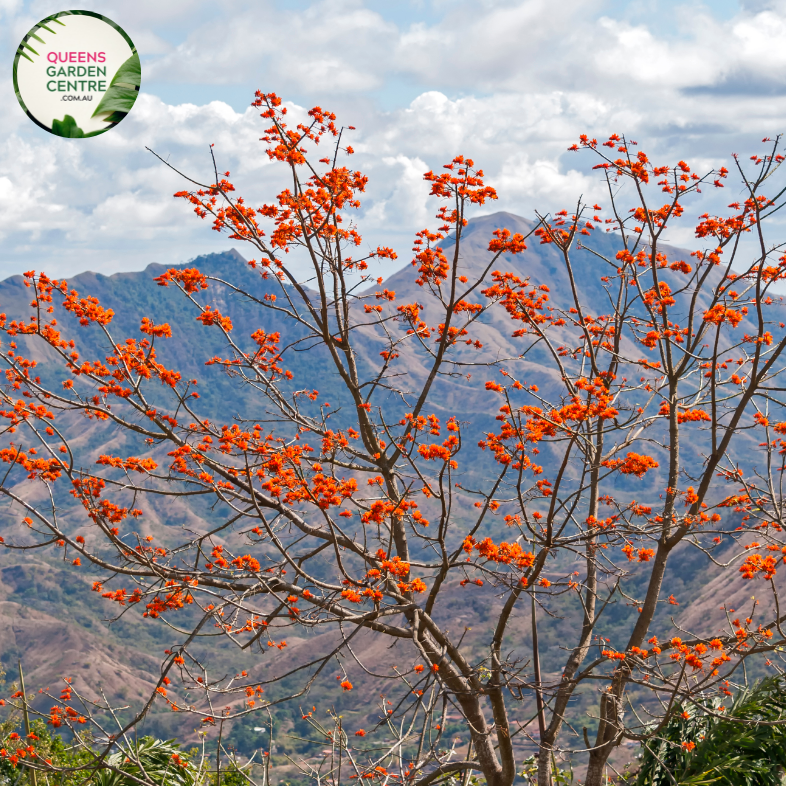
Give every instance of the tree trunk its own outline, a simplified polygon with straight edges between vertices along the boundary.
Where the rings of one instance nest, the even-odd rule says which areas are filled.
[[[552,786],[551,748],[549,744],[541,740],[541,746],[538,755],[538,786]]]
[[[609,749],[606,748],[597,750],[591,752],[585,780],[585,786],[603,786],[606,761],[608,756]]]

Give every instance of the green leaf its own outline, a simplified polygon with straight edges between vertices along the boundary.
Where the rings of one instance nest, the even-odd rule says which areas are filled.
[[[199,774],[194,768],[182,769],[172,763],[173,754],[178,754],[183,761],[188,761],[188,754],[181,752],[179,745],[172,740],[157,740],[150,737],[144,737],[134,743],[131,750],[123,753],[112,754],[107,759],[107,764],[114,769],[100,769],[96,775],[94,783],[98,786],[135,786],[139,778],[144,777],[147,781],[164,786],[192,786]]]
[[[93,117],[102,113],[111,112],[122,112],[127,114],[132,108],[138,94],[135,89],[115,86],[107,91],[93,114]]]
[[[786,682],[782,676],[767,678],[738,694],[731,708],[721,716],[718,712],[720,703],[719,698],[711,699],[706,710],[696,711],[691,707],[683,713],[684,707],[677,706],[673,717],[659,733],[644,744],[637,781],[637,786],[703,786],[711,783],[736,786],[781,786],[781,775],[786,765]],[[696,740],[695,749],[688,754],[681,748],[685,740]]]
[[[32,58],[24,52],[25,48],[37,56],[40,54],[29,44],[29,39],[34,39],[45,45],[46,43],[41,37],[34,32],[30,32],[27,38],[20,44],[19,54],[27,59],[31,62],[34,62]],[[58,20],[49,18],[44,20],[37,25],[37,29],[45,30],[53,34],[57,33],[44,23],[46,22]],[[62,26],[64,26],[62,22],[57,22]]]
[[[135,53],[125,61],[120,67],[110,83],[110,87],[120,84],[136,87],[141,86],[141,64],[138,54]]]
[[[138,54],[136,52],[122,64],[112,79],[108,89],[94,112],[93,117],[103,113],[112,113],[109,118],[105,118],[106,122],[118,122],[122,117],[114,119],[115,113],[123,113],[123,117],[130,111],[138,95],[138,88],[141,83],[141,66]]]
[[[104,118],[105,122],[112,123],[117,123],[121,121],[129,113],[122,111],[113,111],[108,117]]]
[[[83,138],[85,135],[81,128],[78,127],[74,118],[70,115],[66,115],[62,121],[54,120],[52,126],[53,133],[66,138]]]

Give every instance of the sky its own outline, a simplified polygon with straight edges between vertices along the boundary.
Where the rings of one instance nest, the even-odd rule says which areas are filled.
[[[259,139],[264,124],[250,104],[255,90],[278,93],[295,114],[316,104],[336,112],[340,124],[353,126],[354,165],[370,176],[369,186],[356,220],[367,246],[391,245],[406,264],[415,231],[439,225],[423,174],[461,154],[472,156],[500,197],[478,213],[505,210],[527,217],[572,206],[580,195],[603,204],[604,190],[590,154],[566,151],[582,132],[602,139],[615,132],[636,140],[657,164],[686,160],[696,171],[729,164],[731,153],[746,157],[763,149],[761,139],[786,130],[786,0],[485,0],[86,0],[78,7],[108,15],[131,35],[142,59],[142,90],[131,114],[116,128],[96,138],[63,140],[33,125],[16,102],[10,77],[15,48],[32,25],[49,14],[72,7],[59,0],[0,0],[0,51],[6,66],[0,97],[0,278],[33,269],[64,277],[86,270],[104,273],[142,269],[151,263],[174,264],[235,245],[247,258],[251,251],[214,232],[173,195],[185,182],[151,155],[149,147],[196,181],[209,182],[211,143],[221,170],[230,170],[238,192],[252,205],[272,200],[284,184],[280,167],[269,162]],[[723,194],[709,193],[669,236],[671,243],[690,246],[696,216],[738,198],[741,192],[731,182]]]

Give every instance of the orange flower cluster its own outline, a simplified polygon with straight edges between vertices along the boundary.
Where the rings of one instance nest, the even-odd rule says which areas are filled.
[[[679,637],[673,637],[670,642],[674,652],[670,655],[670,659],[676,662],[684,658],[685,663],[690,666],[694,671],[698,671],[704,668],[705,664],[702,658],[708,651],[708,646],[702,643],[695,645],[692,651]],[[708,644],[711,649],[720,651],[720,655],[711,661],[711,667],[715,668],[725,662],[730,660],[729,656],[723,651],[723,643],[718,639],[714,639]]]
[[[294,195],[288,188],[278,195],[278,205],[265,204],[256,211],[245,206],[241,197],[231,203],[228,194],[235,189],[227,180],[196,193],[181,192],[177,194],[195,204],[195,211],[203,218],[210,214],[214,217],[214,229],[218,231],[228,228],[233,238],[255,240],[265,235],[257,225],[256,216],[274,219],[276,226],[271,235],[271,245],[288,253],[292,245],[302,242],[305,234],[331,244],[346,241],[359,246],[362,240],[354,228],[344,229],[340,226],[342,219],[338,212],[349,207],[356,208],[361,206],[356,194],[364,191],[368,179],[358,171],[336,166],[321,174],[314,172]],[[290,129],[285,119],[287,112],[277,95],[258,91],[253,105],[263,109],[260,116],[272,122],[261,139],[271,145],[265,150],[271,159],[284,162],[294,168],[306,163],[304,142],[311,139],[316,145],[325,134],[339,136],[334,114],[315,106],[308,113],[310,121]],[[344,257],[344,268],[366,270],[367,262]],[[381,248],[368,256],[393,258],[391,249]],[[228,206],[218,208],[215,201],[219,193],[227,200]],[[331,158],[322,158],[319,163],[331,165]],[[354,152],[350,145],[343,149],[348,156]],[[266,259],[261,265],[269,268],[271,261]],[[271,264],[282,266],[276,259]]]
[[[503,564],[513,565],[520,570],[524,570],[534,565],[535,555],[531,552],[527,552],[517,543],[501,542],[498,546],[488,537],[477,543],[472,536],[465,538],[462,547],[467,554],[472,554],[473,550],[486,560]]]
[[[554,243],[559,249],[567,249],[576,233],[588,235],[594,227],[591,223],[587,222],[584,227],[580,227],[579,217],[574,214],[571,218],[571,223],[566,227],[566,222],[563,216],[567,216],[567,211],[559,211],[556,215],[558,219],[552,222],[542,221],[535,231],[535,236],[540,238],[541,245]]]
[[[97,478],[73,479],[71,494],[82,502],[82,504],[88,512],[88,516],[95,522],[101,521],[111,524],[118,524],[125,520],[129,514],[135,518],[143,515],[141,510],[122,507],[108,500],[99,498],[105,486],[105,482]],[[118,533],[117,527],[111,527],[110,531],[115,537]]]
[[[769,580],[775,576],[777,564],[775,558],[771,556],[763,557],[757,554],[751,554],[746,559],[739,570],[742,574],[744,579],[752,579],[760,572],[765,580]]]
[[[200,321],[204,326],[218,325],[226,332],[232,332],[233,326],[230,318],[221,314],[217,309],[212,309],[209,305],[204,307],[202,313],[196,317],[196,321]]]
[[[12,447],[0,449],[0,460],[8,464],[18,464],[28,472],[28,479],[33,480],[37,478],[47,482],[55,482],[62,474],[62,469],[66,466],[61,460],[54,458],[47,459],[41,458],[33,458],[29,454],[34,453],[35,449],[30,449],[27,454],[15,447],[12,442]]]
[[[193,598],[191,593],[174,581],[166,581],[166,587],[175,587],[171,592],[167,593],[163,598],[156,594],[151,603],[146,604],[146,610],[143,614],[144,617],[156,618],[164,612],[182,609],[185,605],[189,605],[193,603]]]
[[[424,175],[424,180],[433,183],[429,194],[453,201],[456,197],[476,205],[483,205],[488,200],[497,199],[496,191],[492,188],[484,185],[483,179],[484,175],[483,170],[474,170],[474,160],[459,155],[449,164],[443,166],[448,172],[437,175],[430,171]],[[438,216],[447,223],[456,223],[458,219],[455,211],[448,213],[444,207]]]
[[[280,341],[280,335],[278,332],[266,333],[263,329],[259,329],[250,336],[260,348],[249,359],[250,363],[256,368],[264,372],[272,372],[275,374],[280,374],[284,373],[282,368],[278,365],[281,361],[281,357],[278,346]]]
[[[321,509],[325,510],[332,506],[339,506],[357,491],[357,482],[354,478],[338,480],[331,476],[327,476],[318,472],[312,479],[313,487],[309,492],[309,496]]]
[[[259,561],[249,555],[243,555],[232,560],[231,562],[237,569],[253,573],[257,573],[260,572],[261,568]]]
[[[679,218],[683,212],[683,206],[678,203],[676,204],[664,204],[661,209],[653,210],[647,210],[640,206],[633,210],[633,216],[634,220],[642,224],[651,224],[655,227],[662,227],[670,217]],[[658,255],[655,258],[664,256]]]
[[[766,197],[761,197],[758,202],[753,199],[747,199],[741,213],[728,217],[711,216],[707,213],[700,216],[701,221],[696,228],[696,237],[701,238],[712,236],[721,241],[726,240],[734,234],[748,231],[757,221],[756,215],[757,207],[767,202]],[[733,203],[728,206],[738,211],[741,207],[740,203]]]
[[[444,234],[431,232],[425,229],[417,233],[413,250],[417,254],[412,262],[413,266],[418,266],[419,277],[415,281],[420,287],[428,283],[432,283],[439,287],[447,278],[450,271],[450,265],[441,248],[437,246],[433,248],[431,244],[446,238]],[[420,248],[425,241],[425,248]]]
[[[679,425],[687,422],[696,422],[701,421],[710,422],[711,418],[709,414],[703,410],[699,409],[690,409],[683,411],[677,413],[677,421]]]
[[[594,417],[603,420],[615,418],[619,411],[613,406],[614,396],[604,382],[604,377],[600,376],[593,381],[581,378],[575,382],[575,387],[586,394],[586,398],[575,395],[568,404],[545,413],[540,407],[526,405],[518,408],[515,420],[507,404],[500,408],[501,415],[496,418],[502,421],[502,428],[499,434],[489,433],[478,444],[481,449],[491,449],[498,463],[511,465],[516,469],[531,468],[535,475],[542,473],[542,467],[532,464],[531,459],[523,452],[526,442],[535,445],[546,438],[556,436],[560,431],[572,433],[571,422],[583,422]],[[505,393],[505,388],[490,380],[486,385],[487,389]],[[547,486],[551,483],[545,479],[538,482],[538,487]],[[511,386],[515,389],[522,389],[522,385],[517,381]],[[513,443],[514,447],[510,450],[505,443]],[[521,423],[522,416],[526,419]],[[547,497],[546,489],[542,488]]]
[[[622,547],[622,551],[627,557],[629,561],[633,561],[635,556],[639,562],[649,562],[655,554],[655,550],[651,548],[639,548],[637,551],[631,543],[626,543],[626,545]]]
[[[181,270],[175,268],[171,268],[163,274],[154,279],[159,285],[166,287],[171,283],[175,283],[181,286],[184,291],[188,294],[192,294],[200,289],[204,290],[208,288],[208,283],[206,278],[197,268],[189,268]]]
[[[445,462],[449,461],[452,455],[451,448],[456,448],[457,440],[455,437],[451,437],[441,445],[434,444],[428,445],[421,445],[418,449],[419,455],[426,460],[440,460]]]
[[[368,588],[359,591],[349,589],[347,590],[342,590],[341,597],[353,603],[363,603],[366,599],[370,599],[375,603],[379,603],[384,598],[380,591]]]
[[[410,510],[415,511],[411,514],[413,519],[425,526],[428,526],[429,522],[423,518],[420,511],[415,510],[418,506],[414,500],[404,500],[395,504],[387,500],[374,500],[371,504],[370,508],[361,517],[361,521],[365,524],[372,523],[381,524],[388,517],[401,518]]]
[[[137,588],[129,595],[124,588],[113,591],[102,593],[102,597],[117,603],[122,606],[131,605],[141,602],[142,598],[142,592]],[[92,586],[95,591],[99,591],[103,588],[98,582]]]
[[[381,558],[381,570],[385,571],[394,576],[403,577],[407,576],[410,571],[410,563],[403,561],[398,556],[394,556],[392,560],[387,559],[384,555],[378,552],[378,558]]]
[[[411,325],[411,328],[406,332],[410,335],[416,333],[424,338],[429,338],[431,334],[426,323],[420,319],[420,310],[424,307],[416,302],[411,304],[405,304],[397,307],[397,311],[401,316],[400,318]]]
[[[172,333],[170,324],[165,323],[160,325],[156,325],[147,317],[143,317],[140,327],[140,332],[156,337],[160,337],[171,338]]]
[[[31,416],[42,420],[46,420],[50,421],[54,420],[54,414],[43,405],[37,405],[33,402],[26,403],[20,399],[16,401],[12,410],[0,410],[0,416],[5,418],[11,421],[12,426],[15,426],[22,422],[29,420]]]
[[[63,301],[63,307],[68,311],[72,313],[80,320],[80,324],[85,326],[91,323],[97,323],[104,326],[109,324],[113,320],[114,312],[110,309],[104,309],[100,304],[97,298],[90,296],[86,298],[78,299],[78,293],[72,289]]]
[[[107,455],[102,455],[97,459],[96,464],[118,468],[122,468],[126,470],[135,471],[141,473],[151,472],[157,468],[157,463],[151,458],[140,459],[135,457],[131,457],[124,459]]]
[[[664,309],[675,304],[676,301],[671,292],[669,285],[666,282],[660,281],[657,288],[653,288],[647,291],[644,296],[644,300],[645,304],[652,308],[658,313],[663,313]]]
[[[704,312],[703,320],[719,326],[725,322],[729,323],[732,327],[736,327],[743,319],[743,314],[739,311],[726,307],[723,303],[719,303]]]
[[[592,515],[587,517],[585,522],[589,528],[607,529],[616,527],[616,522],[617,516],[609,517],[603,519],[599,519]]]
[[[26,745],[18,733],[12,732],[8,737],[9,746],[13,748],[11,753],[5,748],[0,748],[0,759],[4,759],[10,763],[12,767],[16,768],[19,764],[20,759],[24,759],[30,757],[31,760],[39,758],[39,754],[35,751],[35,746],[28,741]],[[35,741],[39,739],[34,733],[30,733],[26,739],[29,741]],[[45,759],[46,763],[51,765],[51,760]],[[83,718],[81,722],[87,722]]]
[[[484,185],[482,169],[475,171],[472,159],[457,156],[451,163],[444,166],[447,172],[438,175],[431,171],[424,174],[424,180],[431,183],[431,194],[448,200],[452,203],[456,200],[473,204],[482,205],[488,200],[497,198],[495,190]],[[445,238],[452,225],[466,226],[466,219],[460,219],[457,209],[449,210],[447,206],[443,206],[436,216],[445,223],[437,233],[426,229],[417,232],[413,250],[415,254],[412,265],[418,268],[419,276],[416,280],[417,285],[441,286],[450,274],[450,264],[439,246],[434,245]]]
[[[488,250],[499,254],[504,253],[517,254],[522,252],[527,249],[523,236],[519,233],[511,234],[510,230],[502,228],[493,230],[494,239],[489,242]]]
[[[62,726],[63,722],[75,722],[81,724],[87,724],[87,719],[80,715],[77,711],[70,707],[53,706],[50,710],[47,724],[54,728],[58,728]]]
[[[485,297],[500,302],[513,320],[520,321],[528,325],[543,325],[548,323],[565,324],[563,320],[555,320],[551,314],[543,313],[549,300],[549,287],[545,285],[536,286],[530,283],[528,278],[523,279],[509,272],[493,271],[492,276],[495,285],[480,291]],[[513,336],[522,336],[528,331],[525,327],[514,332]]]
[[[426,584],[419,578],[415,578],[409,582],[400,582],[396,585],[401,593],[406,593],[411,592],[418,593],[422,593],[426,592],[427,588]]]
[[[641,455],[634,452],[629,452],[625,458],[612,459],[601,462],[604,467],[617,470],[623,474],[631,474],[640,478],[644,476],[650,469],[659,467],[659,463],[649,456],[645,455]]]
[[[303,455],[312,450],[311,447],[291,444],[274,451],[265,448],[261,453],[270,455],[256,472],[258,479],[267,478],[260,484],[272,497],[281,498],[289,504],[304,500],[313,500],[314,496],[306,481],[294,469],[300,466]]]
[[[154,375],[158,377],[162,383],[174,388],[181,378],[180,373],[166,368],[156,360],[156,352],[147,339],[138,342],[134,339],[128,338],[123,345],[115,345],[116,356],[108,357],[107,362],[111,365],[119,365],[121,369],[112,374],[117,379],[130,379],[130,373],[138,374],[139,378],[149,380]],[[111,393],[124,398],[128,396],[129,392],[115,387],[100,390],[106,394]],[[91,368],[87,373],[93,373],[99,376],[107,376],[99,369]],[[78,373],[83,373],[81,368]]]

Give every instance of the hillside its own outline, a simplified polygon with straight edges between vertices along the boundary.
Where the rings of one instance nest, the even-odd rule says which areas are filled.
[[[102,618],[112,611],[89,587],[96,576],[58,560],[53,548],[50,552],[0,552],[0,624],[7,633],[0,637],[0,661],[12,677],[17,658],[24,660],[30,687],[54,686],[61,675],[84,677],[92,696],[102,686],[116,701],[138,702],[148,689],[173,634],[162,624],[143,619],[133,610],[112,623]],[[166,267],[152,264],[142,272],[107,276],[85,272],[68,283],[82,295],[91,295],[116,313],[111,328],[116,341],[138,335],[142,317],[172,325],[172,339],[156,344],[161,362],[199,380],[200,408],[206,417],[265,419],[264,405],[249,387],[240,387],[217,366],[205,366],[205,360],[226,351],[219,333],[195,322],[193,310],[177,290],[157,286],[154,280]],[[494,429],[499,402],[484,389],[490,373],[480,369],[476,374],[438,381],[430,409],[443,420],[452,414],[470,424],[469,455],[463,461],[464,479],[479,480],[489,471],[488,457],[473,446],[485,431]],[[700,621],[720,625],[724,618],[716,600],[723,578],[716,579],[701,555],[687,549],[674,560],[672,585],[682,605],[663,610],[664,619],[677,610],[676,623],[689,626]],[[546,394],[560,381],[546,362],[545,350],[537,347],[521,359],[521,342],[511,336],[516,327],[501,308],[485,315],[475,332],[489,357],[508,358],[519,379],[537,383]],[[326,633],[308,638],[290,639],[286,654],[261,656],[222,649],[216,661],[229,674],[247,668],[253,679],[330,650],[336,634]],[[448,605],[441,611],[443,623],[458,631],[466,628],[466,641],[479,649],[487,641],[489,612],[498,602],[491,587],[464,590],[455,585]],[[555,248],[534,243],[521,255],[501,260],[499,267],[550,287],[552,305],[567,304],[568,281]],[[195,503],[167,500],[146,509],[139,534],[154,534],[164,545],[182,529],[203,530],[219,512]],[[321,396],[340,412],[344,399],[339,381],[325,353],[296,347],[284,354],[284,366],[292,371],[294,387],[318,387]],[[247,337],[257,329],[285,332],[275,314],[213,283],[204,299],[232,319],[237,334]],[[487,246],[493,230],[502,227],[525,234],[533,227],[528,221],[504,212],[470,221],[465,237],[461,264],[467,274],[484,269],[489,256]],[[316,688],[304,702],[361,712],[358,721],[376,713],[374,706],[380,690],[380,681],[357,673],[352,697],[342,697],[333,683]],[[183,267],[197,267],[205,274],[222,277],[262,298],[266,285],[236,251],[196,258]],[[68,424],[74,439],[93,457],[105,452],[128,455],[134,451],[126,436],[83,422]],[[585,301],[605,310],[608,295],[599,282],[605,264],[587,251],[578,250],[574,256],[578,286]],[[561,614],[541,635],[552,654],[543,661],[546,673],[557,669],[562,643],[575,622],[577,610],[552,608]],[[27,316],[30,295],[19,275],[0,283],[0,308],[11,317]],[[389,673],[393,665],[413,660],[413,652],[385,650],[379,643],[361,640],[358,647],[377,664],[377,673]],[[398,302],[423,300],[413,267],[407,266],[384,281],[384,287],[396,291]],[[359,332],[356,346],[360,365],[371,367],[378,363],[380,336],[371,328]],[[101,356],[103,339],[94,326],[85,328],[66,322],[63,330],[77,335],[84,356]],[[425,355],[411,350],[399,362],[407,381],[415,390],[427,372]],[[654,471],[642,480],[625,480],[640,499],[655,498],[663,482]],[[529,611],[522,611],[512,624],[507,645],[513,648],[529,641]],[[252,720],[230,731],[239,749],[248,750],[261,743]],[[610,608],[603,626],[607,634],[630,619],[633,610],[629,605]],[[595,251],[613,260],[618,245],[613,236],[599,234],[592,239]],[[702,462],[703,442],[699,431],[685,446],[686,462]],[[18,522],[0,509],[0,535],[20,537]],[[299,708],[282,709],[283,730],[297,728]],[[82,512],[57,499],[77,533]],[[168,714],[154,717],[157,730],[173,729],[180,720]],[[741,605],[751,593],[739,579],[732,590]],[[288,329],[282,343],[296,342],[303,334]],[[50,375],[44,354],[36,356],[43,377]],[[688,252],[670,249],[670,257],[682,259]],[[178,732],[191,734],[191,719]],[[469,348],[462,357],[478,359]]]

